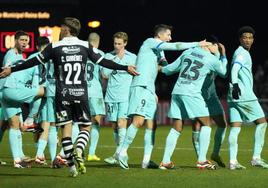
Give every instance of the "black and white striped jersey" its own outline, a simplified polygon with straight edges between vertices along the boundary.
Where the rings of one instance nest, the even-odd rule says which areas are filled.
[[[56,85],[56,97],[64,101],[69,101],[76,100],[83,101],[88,99],[87,85],[86,76],[86,65],[87,59],[89,59],[96,63],[102,60],[102,56],[98,52],[97,50],[90,46],[88,42],[80,40],[76,37],[64,37],[61,41],[51,44],[45,48],[37,58],[41,62],[46,62],[51,59],[53,61],[54,65]]]

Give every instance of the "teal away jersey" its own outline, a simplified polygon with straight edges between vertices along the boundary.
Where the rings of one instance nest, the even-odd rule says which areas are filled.
[[[246,101],[257,100],[257,98],[253,90],[253,85],[252,64],[252,60],[249,51],[248,51],[241,46],[239,46],[237,50],[234,53],[232,61],[231,78],[231,82],[234,83],[238,83],[239,87],[241,91],[241,95],[238,100],[234,100],[235,101]],[[228,101],[233,100],[231,94],[232,89],[232,85],[230,85],[230,89],[228,95]]]
[[[227,63],[227,59],[225,58],[221,60],[217,57],[210,53],[210,52],[198,47],[196,47],[185,51],[175,62],[162,68],[162,72],[169,75],[179,72],[179,76],[172,92],[172,94],[176,94],[192,96],[200,96],[202,91],[201,90],[203,86],[205,80],[208,74],[214,72],[224,77],[227,71],[226,67]]]
[[[131,81],[132,83],[133,76],[128,73],[128,72],[120,70],[111,70],[105,69],[104,72],[105,75],[108,75],[108,83],[106,91],[105,100],[105,102],[125,102],[129,100],[129,96]],[[136,55],[126,50],[125,49],[125,53],[122,59],[121,59],[116,55],[114,51],[111,52],[106,54],[105,58],[112,60],[117,63],[123,65],[135,65],[136,63]]]
[[[158,39],[154,38],[147,38],[143,43],[137,55],[136,68],[140,75],[134,77],[131,86],[143,86],[150,90],[151,92],[155,93],[155,82],[158,72],[158,61],[161,56],[164,56],[163,51],[164,50],[182,50],[193,47],[198,46],[197,42],[190,43],[176,42],[172,43],[168,42],[164,42]]]

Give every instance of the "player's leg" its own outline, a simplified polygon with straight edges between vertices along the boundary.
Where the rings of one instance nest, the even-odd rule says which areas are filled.
[[[151,156],[153,149],[155,141],[155,132],[157,127],[157,123],[155,119],[154,120],[150,119],[148,119],[145,121],[146,131],[145,129],[144,140],[144,154],[142,164],[142,168],[146,169],[149,168],[158,168],[158,166],[155,162],[151,161]]]
[[[112,165],[115,164],[117,164],[116,155],[116,150],[118,149],[120,141],[118,127],[117,121],[118,111],[118,107],[117,103],[106,103],[107,111],[107,119],[113,130],[113,137],[116,145],[116,149],[113,155],[113,156],[105,158],[104,161],[105,162]],[[126,134],[122,131],[121,131],[121,138],[123,137],[124,140],[124,135],[122,135],[122,134]],[[122,139],[121,142],[123,141]]]
[[[70,104],[70,102],[63,103],[63,101],[59,100],[58,101],[56,96],[55,100],[56,118],[56,125],[62,127],[62,141],[61,139],[62,146],[67,164],[69,167],[70,176],[75,178],[78,174],[75,164],[74,157],[74,148],[72,140],[72,133],[73,113],[73,105]]]
[[[170,130],[168,136],[167,135],[165,146],[163,158],[161,163],[160,164],[159,168],[162,169],[172,169],[175,167],[173,161],[172,163],[171,158],[176,146],[178,138],[180,137],[181,132],[183,128],[183,123],[182,119],[185,118],[187,113],[182,100],[180,96],[175,94],[173,94],[171,100],[170,108],[168,113],[168,117],[173,119],[173,126]]]
[[[230,124],[230,131],[228,140],[229,144],[229,167],[231,170],[242,169],[246,169],[244,166],[239,163],[237,159],[238,149],[238,137],[241,130],[242,120],[240,112],[241,114],[241,112],[238,107],[239,104],[237,103],[230,102],[229,105]]]
[[[268,164],[262,159],[261,155],[262,151],[265,141],[265,135],[267,126],[267,122],[262,109],[259,103],[260,102],[255,101],[250,103],[255,113],[255,118],[257,118],[254,122],[256,125],[254,141],[253,155],[252,160],[251,162],[252,166],[257,166],[262,167],[266,169],[268,169]]]
[[[91,120],[89,108],[88,101],[75,101],[72,106],[72,108],[73,120],[78,123],[80,131],[77,138],[76,143],[75,159],[78,165],[78,169],[82,174],[86,173],[86,168],[84,162],[83,156],[85,148],[88,143],[90,135],[90,130]]]
[[[171,128],[167,137],[166,140],[164,152],[163,158],[161,163],[160,164],[159,168],[162,169],[172,169],[175,167],[173,161],[172,163],[171,158],[176,147],[177,141],[181,133],[183,127],[182,126],[182,120],[173,118],[173,128]],[[169,114],[173,111],[174,111],[174,107],[172,107],[174,105],[172,105]],[[172,100],[174,99],[172,95]]]
[[[199,139],[200,131],[201,127],[199,122],[195,120],[193,120],[192,123],[192,141],[195,151],[197,157],[198,159],[199,151]]]
[[[100,158],[95,154],[98,142],[99,141],[100,127],[103,115],[105,115],[105,107],[104,103],[103,98],[91,98],[89,99],[93,101],[89,101],[89,105],[92,122],[90,133],[90,141],[89,152],[87,160],[90,161],[100,161]],[[92,106],[91,104],[92,102]]]
[[[214,145],[213,150],[211,155],[211,159],[216,162],[217,162],[218,165],[222,167],[225,167],[225,165],[222,160],[220,156],[220,150],[225,137],[226,130],[227,126],[227,122],[225,116],[225,114],[220,114],[222,115],[216,115],[211,117],[215,123],[216,123],[217,127],[214,137]]]
[[[128,102],[121,102],[119,103],[118,104],[117,121],[118,130],[119,144],[116,150],[116,154],[118,154],[119,153],[121,148],[126,135],[127,129],[127,118],[128,106]]]
[[[198,158],[197,167],[201,169],[206,169],[215,170],[216,168],[216,166],[209,161],[207,159],[207,154],[210,142],[211,130],[211,122],[209,116],[205,116],[203,117],[199,117],[196,119],[200,122],[201,126],[199,138],[199,153]]]

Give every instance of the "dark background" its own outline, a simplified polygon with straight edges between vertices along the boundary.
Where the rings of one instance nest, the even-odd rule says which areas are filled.
[[[155,25],[161,23],[172,25],[174,28],[172,35],[172,41],[199,41],[204,39],[209,34],[215,34],[226,47],[228,60],[231,61],[232,54],[239,45],[237,35],[237,31],[241,26],[248,25],[252,26],[256,31],[255,42],[251,49],[251,53],[253,61],[253,71],[256,72],[258,66],[263,64],[268,59],[267,46],[268,39],[266,36],[268,32],[267,21],[267,8],[264,3],[255,1],[229,0],[221,1],[213,0],[137,0],[133,1],[123,0],[88,0],[75,0],[0,0],[0,11],[49,11],[51,14],[51,20],[6,20],[0,19],[0,31],[15,31],[21,29],[27,31],[34,31],[38,35],[38,27],[47,25],[50,26],[59,25],[65,16],[71,16],[79,18],[82,24],[82,29],[79,38],[86,40],[89,33],[93,31],[98,32],[101,36],[101,42],[100,49],[107,52],[113,49],[112,40],[112,35],[118,31],[124,31],[128,33],[129,37],[129,41],[127,49],[132,52],[137,53],[142,42],[147,38],[152,36],[152,30]],[[161,99],[168,99],[177,76],[167,77],[160,74],[157,79],[157,92]],[[228,86],[228,80],[217,79],[218,93],[221,97],[225,97]],[[101,26],[96,29],[91,29],[87,26],[87,22],[94,19],[101,20]],[[171,62],[179,56],[180,52],[166,52],[167,59]],[[0,56],[1,62],[4,54],[1,52]]]

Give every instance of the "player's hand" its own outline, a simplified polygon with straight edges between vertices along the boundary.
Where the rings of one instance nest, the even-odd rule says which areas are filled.
[[[132,65],[129,65],[127,71],[128,73],[135,76],[139,75],[140,74],[136,71],[136,67]]]
[[[219,51],[221,55],[222,56],[226,56],[226,52],[225,47],[223,44],[219,43],[218,42]]]
[[[233,84],[232,96],[234,100],[235,98],[236,100],[240,98],[238,97],[241,96],[241,91],[238,85],[238,83],[237,83]]]
[[[201,41],[200,40],[199,45],[200,47],[204,47],[212,45],[212,43],[210,42],[208,42],[205,40]]]
[[[9,67],[4,67],[1,73],[0,74],[0,78],[3,78],[9,76],[11,73],[11,68]]]
[[[158,72],[161,72],[162,70],[162,66],[158,65]]]

